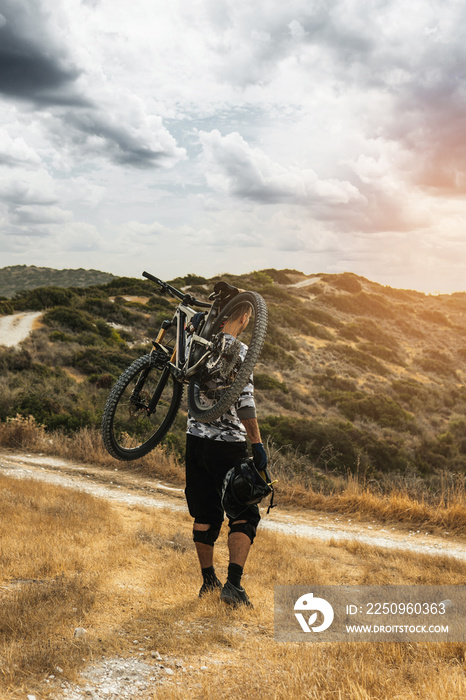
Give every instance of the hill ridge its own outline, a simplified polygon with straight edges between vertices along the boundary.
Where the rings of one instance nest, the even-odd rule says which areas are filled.
[[[85,287],[104,284],[117,277],[112,274],[93,269],[75,268],[58,269],[31,265],[15,265],[0,268],[0,296],[11,298],[18,292],[44,286],[57,286],[66,288],[73,287]]]

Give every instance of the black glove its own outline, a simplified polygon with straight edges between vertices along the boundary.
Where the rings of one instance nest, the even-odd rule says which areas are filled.
[[[254,464],[258,472],[265,472],[268,462],[266,453],[264,448],[263,443],[252,443],[252,453]]]

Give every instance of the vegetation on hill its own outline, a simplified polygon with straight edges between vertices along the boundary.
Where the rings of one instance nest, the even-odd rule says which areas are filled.
[[[464,483],[466,472],[466,293],[436,296],[385,287],[350,273],[307,276],[295,270],[262,270],[239,276],[225,275],[221,277],[241,288],[258,290],[267,301],[270,319],[267,341],[256,369],[256,392],[263,438],[271,440],[282,454],[300,454],[300,478],[305,487],[323,483],[322,474],[330,484],[336,475],[352,473],[383,491],[387,475],[410,475],[413,483],[422,478],[427,490],[438,491],[440,483]],[[8,310],[44,310],[42,325],[20,349],[0,349],[0,420],[31,415],[49,430],[60,429],[68,433],[87,426],[98,428],[109,388],[129,362],[148,350],[162,320],[170,316],[175,303],[157,293],[153,284],[145,279],[116,278],[105,284],[88,287],[43,287],[19,293],[7,302]],[[193,274],[171,281],[205,299],[218,277],[208,280]],[[166,442],[182,452],[185,415],[182,410]]]
[[[60,270],[43,267],[17,265],[0,268],[0,297],[12,297],[18,292],[44,286],[71,287],[86,287],[94,285],[105,284],[116,277],[111,274],[95,270],[75,269],[66,269]]]

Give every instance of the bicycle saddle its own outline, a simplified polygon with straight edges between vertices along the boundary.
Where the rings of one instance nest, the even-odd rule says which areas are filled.
[[[214,300],[220,300],[224,302],[228,301],[239,293],[239,290],[235,287],[224,281],[218,281],[214,286],[214,291],[209,297],[209,299]]]

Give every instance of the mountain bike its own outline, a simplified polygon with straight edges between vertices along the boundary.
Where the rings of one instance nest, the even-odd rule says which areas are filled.
[[[164,320],[150,352],[137,359],[123,372],[110,392],[103,413],[101,432],[105,447],[112,456],[120,460],[130,461],[142,457],[154,448],[168,432],[179,410],[185,384],[188,386],[188,407],[191,417],[202,422],[209,422],[218,418],[233,405],[250,379],[264,342],[267,328],[267,307],[261,295],[253,291],[241,291],[224,281],[217,282],[208,302],[198,300],[192,295],[181,291],[147,272],[141,274],[158,286],[160,292],[180,301],[172,318]]]

